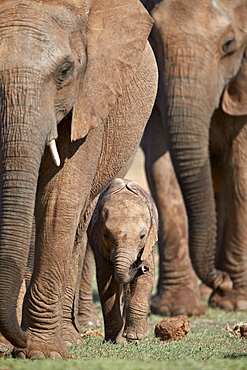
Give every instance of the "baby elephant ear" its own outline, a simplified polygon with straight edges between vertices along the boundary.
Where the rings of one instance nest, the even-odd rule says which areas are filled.
[[[151,221],[151,225],[148,236],[146,242],[143,252],[141,256],[141,260],[145,260],[149,257],[153,250],[155,244],[158,240],[158,213],[155,205],[152,199],[150,201],[150,209]]]
[[[247,52],[246,50],[244,55],[241,67],[237,75],[226,90],[224,92],[222,100],[222,108],[224,112],[230,115],[235,116],[247,115]]]
[[[85,74],[83,78],[80,94],[73,111],[71,134],[71,139],[76,140],[86,136],[89,130],[100,125],[102,121],[106,119],[111,109],[137,72],[138,68],[142,61],[147,41],[153,22],[151,18],[146,10],[139,0],[92,0],[92,4],[89,12],[86,35],[87,64]]]

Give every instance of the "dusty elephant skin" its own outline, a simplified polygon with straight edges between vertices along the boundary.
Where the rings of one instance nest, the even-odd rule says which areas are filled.
[[[22,358],[66,358],[68,354],[65,342],[77,343],[80,338],[73,309],[79,266],[85,250],[85,233],[90,217],[90,203],[116,175],[124,176],[138,145],[155,99],[157,75],[155,60],[147,40],[153,21],[138,0],[87,1],[75,0],[2,0],[0,4],[0,98],[0,192],[0,331],[16,348],[13,354]],[[24,302],[21,329],[16,318],[16,302],[27,262],[31,240],[35,240],[34,270]]]
[[[149,307],[149,302],[154,280],[154,247],[158,234],[158,217],[155,205],[151,197],[135,182],[128,180],[117,178],[103,191],[99,198],[88,229],[88,238],[95,255],[98,288],[104,317],[105,335],[105,340],[110,340],[117,343],[123,340],[143,340],[148,334],[147,318]],[[121,313],[121,298],[122,292],[124,304],[123,311]]]
[[[155,22],[151,40],[158,64],[160,77],[158,94],[153,114],[147,128],[147,136],[152,130],[154,153],[151,157],[149,145],[145,144],[148,166],[153,165],[154,170],[160,171],[161,162],[169,159],[168,146],[183,195],[188,218],[188,234],[190,254],[194,268],[201,280],[215,291],[210,301],[212,305],[230,310],[247,308],[247,267],[246,260],[247,230],[245,226],[247,221],[247,186],[246,182],[247,140],[247,92],[246,88],[247,70],[246,56],[247,34],[247,2],[242,0],[194,0],[190,1],[170,0],[160,1],[154,8],[154,1],[144,1]],[[159,204],[167,218],[163,223],[164,237],[169,239],[174,231],[174,221],[179,213],[175,213],[181,203],[178,198],[174,198],[174,209],[161,200]],[[168,189],[169,179],[173,184],[173,175],[167,175],[167,187],[163,190],[162,177],[155,177],[150,170],[149,175],[154,191],[153,197],[160,199],[162,194],[174,196],[173,191]],[[174,238],[175,244],[170,243],[166,251],[164,264],[169,264],[169,258],[173,258],[175,248],[181,260],[184,253]],[[181,263],[178,263],[178,270],[174,272],[173,279],[180,278],[183,273],[187,277],[189,272],[181,270]]]

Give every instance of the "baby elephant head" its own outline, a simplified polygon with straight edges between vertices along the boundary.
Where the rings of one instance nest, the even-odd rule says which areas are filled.
[[[148,261],[153,258],[153,249],[154,245],[157,240],[158,218],[156,207],[151,197],[136,183],[132,181],[120,179],[114,179],[101,195],[96,207],[89,230],[89,239],[93,249],[97,245],[101,254],[107,259],[112,261],[114,265],[114,272],[116,280],[120,283],[129,283],[135,276],[148,270]]]

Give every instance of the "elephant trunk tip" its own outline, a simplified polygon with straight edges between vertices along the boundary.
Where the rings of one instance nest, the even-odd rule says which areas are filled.
[[[148,272],[149,271],[149,267],[147,266],[141,266],[140,269],[142,274],[144,274]]]
[[[3,336],[14,346],[20,348],[25,348],[27,345],[27,333],[21,329],[16,319],[12,316],[12,317],[13,318],[9,317],[0,318],[0,331]]]
[[[222,296],[226,295],[229,291],[231,291],[233,287],[233,283],[228,274],[228,273],[217,270],[217,272],[216,270],[217,275],[213,282],[213,287],[212,287],[218,294]]]

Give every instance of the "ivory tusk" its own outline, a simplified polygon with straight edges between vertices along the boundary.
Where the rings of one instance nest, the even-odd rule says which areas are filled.
[[[59,167],[60,165],[60,159],[57,148],[56,144],[55,139],[54,139],[49,142],[49,146],[52,158],[53,158],[55,164]]]

